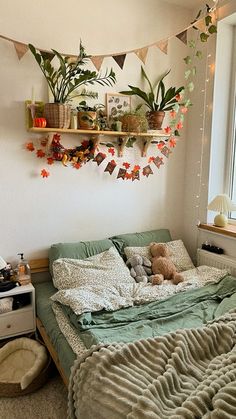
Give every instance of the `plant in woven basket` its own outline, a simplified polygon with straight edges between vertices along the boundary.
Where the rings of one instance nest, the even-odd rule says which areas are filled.
[[[143,100],[145,105],[149,108],[148,117],[151,130],[152,129],[160,129],[165,115],[165,111],[172,110],[174,105],[178,102],[180,93],[184,88],[182,85],[180,88],[170,87],[167,91],[164,83],[164,79],[170,72],[170,70],[164,73],[157,81],[157,82],[152,84],[145,71],[143,67],[141,67],[141,73],[143,77],[148,84],[148,91],[142,90],[138,86],[127,85],[131,90],[119,92],[128,95],[135,95],[139,97]]]
[[[86,51],[80,42],[80,48],[79,55],[75,57],[64,56],[52,48],[52,53],[47,53],[38,50],[31,44],[29,44],[29,48],[34,56],[46,80],[54,99],[54,108],[61,108],[61,105],[67,105],[61,113],[66,113],[67,121],[60,123],[62,129],[63,128],[70,123],[70,107],[68,103],[71,99],[72,94],[74,93],[78,94],[78,89],[85,85],[91,85],[98,84],[104,86],[110,86],[114,84],[116,80],[114,71],[111,69],[106,71],[104,75],[103,75],[98,72],[89,70],[84,68],[84,67],[90,57],[84,52]],[[45,115],[49,126],[55,127],[59,127],[58,120],[48,122],[47,114]],[[56,69],[51,62],[54,57],[58,58],[59,65]],[[91,96],[91,92],[87,92],[83,91],[83,96]],[[45,105],[45,112],[47,112],[47,105]],[[58,125],[54,125],[55,122]]]
[[[138,105],[135,110],[131,110],[127,112],[124,112],[123,115],[119,117],[119,119],[122,123],[122,131],[127,132],[139,132],[137,133],[143,132],[147,132],[148,126],[148,121],[146,116],[144,113],[140,112],[140,109],[142,105]]]

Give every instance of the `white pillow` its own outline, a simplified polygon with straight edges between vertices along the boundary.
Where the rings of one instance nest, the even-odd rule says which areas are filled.
[[[75,288],[80,286],[93,285],[94,283],[106,286],[123,283],[135,283],[135,280],[131,276],[129,270],[126,266],[122,258],[114,247],[109,248],[111,249],[83,260],[78,259],[60,258],[53,262],[53,283],[56,288],[61,289]]]
[[[171,253],[170,257],[172,261],[175,265],[177,271],[180,272],[192,269],[195,267],[186,249],[182,240],[176,240],[165,243],[169,249]],[[145,256],[151,260],[150,246],[146,246],[144,247],[126,247],[124,250],[126,257],[128,258],[134,255],[138,255]]]

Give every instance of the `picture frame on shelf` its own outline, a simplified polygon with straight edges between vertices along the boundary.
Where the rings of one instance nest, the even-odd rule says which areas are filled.
[[[107,117],[108,121],[117,120],[125,112],[130,112],[131,108],[131,97],[128,95],[126,95],[118,93],[106,93],[106,109]]]

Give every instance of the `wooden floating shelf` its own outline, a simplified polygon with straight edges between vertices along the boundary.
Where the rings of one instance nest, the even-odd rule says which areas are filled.
[[[141,154],[143,158],[146,156],[148,148],[151,143],[152,139],[157,138],[168,138],[168,135],[162,130],[158,130],[154,132],[139,133],[135,132],[112,131],[92,130],[71,129],[57,128],[43,128],[33,127],[28,129],[28,131],[34,133],[43,133],[48,134],[49,138],[48,140],[47,149],[49,150],[55,133],[73,134],[82,135],[86,135],[91,136],[95,143],[98,145],[101,137],[104,136],[108,136],[117,137],[118,147],[118,156],[122,158],[123,154],[124,148],[129,138],[134,137],[143,138],[143,145]]]

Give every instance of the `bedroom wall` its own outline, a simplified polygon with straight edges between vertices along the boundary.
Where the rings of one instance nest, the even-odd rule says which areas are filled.
[[[46,164],[24,149],[24,144],[35,137],[28,134],[24,125],[24,101],[31,98],[32,86],[37,100],[47,100],[47,87],[33,56],[28,52],[19,62],[12,44],[0,39],[0,68],[1,90],[0,113],[0,146],[1,154],[0,177],[1,202],[0,209],[0,228],[1,234],[0,255],[12,262],[16,260],[16,254],[23,250],[28,258],[37,258],[46,256],[50,245],[54,242],[99,239],[118,233],[132,232],[164,227],[169,227],[174,238],[180,238],[182,234],[182,221],[185,169],[184,165],[186,140],[183,134],[174,153],[160,170],[154,169],[155,175],[137,182],[130,182],[118,180],[93,164],[89,164],[79,171],[69,168],[64,168],[59,164],[50,169],[51,175],[47,180],[40,178],[40,171]],[[127,0],[95,2],[89,6],[84,1],[70,0],[65,3],[54,0],[33,2],[28,0],[21,0],[21,7],[16,9],[13,2],[2,2],[0,20],[1,34],[26,43],[30,42],[39,47],[47,49],[54,48],[62,52],[75,54],[81,37],[87,52],[93,54],[113,53],[141,47],[176,33],[188,25],[190,18],[190,11],[156,0]],[[182,85],[184,72],[182,59],[186,52],[184,44],[175,38],[169,44],[169,54],[165,55],[155,47],[149,49],[146,68],[153,80],[167,69],[172,68],[170,83],[177,85]],[[133,54],[128,54],[122,71],[111,58],[105,58],[102,70],[112,66],[117,74],[117,85],[109,89],[101,89],[99,101],[104,101],[106,91],[114,92],[126,88],[128,83],[139,83],[141,61]],[[75,136],[66,136],[62,142],[66,145],[75,145],[79,142]],[[139,162],[143,165],[143,161],[136,150]],[[155,148],[149,152],[155,152]]]

